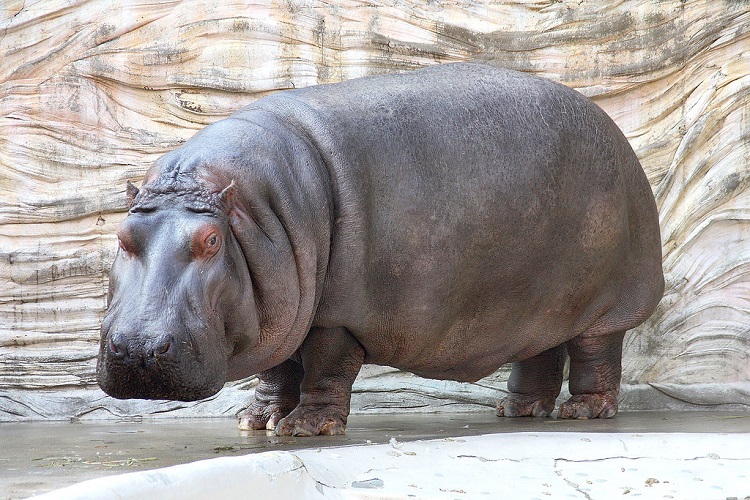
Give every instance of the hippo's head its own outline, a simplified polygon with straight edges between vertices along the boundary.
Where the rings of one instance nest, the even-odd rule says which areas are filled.
[[[227,213],[234,187],[212,188],[200,183],[184,186],[158,182],[145,185],[140,191],[132,185],[127,185],[132,208],[118,230],[119,247],[110,276],[107,312],[102,324],[97,370],[98,383],[104,391],[117,398],[195,400],[210,396],[219,391],[227,380],[228,362],[235,352],[252,346],[259,336],[249,271],[240,246],[232,233]]]

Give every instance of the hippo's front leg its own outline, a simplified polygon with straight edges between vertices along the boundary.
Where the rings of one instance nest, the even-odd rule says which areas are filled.
[[[351,387],[364,361],[365,351],[361,344],[344,328],[324,329],[314,328],[309,333],[300,349],[301,358],[304,374],[300,388],[301,392],[299,405],[287,416],[279,422],[275,432],[279,435],[307,436],[320,434],[329,435],[344,434],[350,407]]]
[[[287,415],[298,405],[300,398],[300,385],[303,375],[302,365],[297,361],[290,359],[277,366],[259,374],[260,383],[256,389],[253,402],[244,412],[240,413],[238,426],[240,430],[248,430],[263,429],[274,430],[281,419]]]

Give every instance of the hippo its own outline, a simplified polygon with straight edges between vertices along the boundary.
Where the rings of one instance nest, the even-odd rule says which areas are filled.
[[[345,433],[353,382],[364,363],[394,367],[427,378],[472,382],[491,374],[504,364],[512,363],[507,395],[496,404],[499,417],[553,416],[568,358],[570,399],[560,405],[556,418],[610,418],[618,411],[623,335],[649,318],[663,295],[664,283],[657,208],[649,182],[625,136],[599,106],[572,89],[538,77],[481,64],[456,62],[399,74],[372,76],[274,93],[205,128],[150,166],[139,188],[127,182],[129,212],[117,231],[119,247],[109,275],[108,309],[102,323],[96,375],[102,390],[116,398],[197,400],[215,395],[228,382],[255,375],[260,379],[249,407],[238,416],[240,429],[273,429],[277,435],[331,435]]]

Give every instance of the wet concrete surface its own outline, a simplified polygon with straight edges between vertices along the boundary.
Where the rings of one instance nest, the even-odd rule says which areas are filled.
[[[610,420],[574,421],[551,419],[501,419],[488,412],[480,414],[437,414],[351,415],[346,436],[300,438],[275,436],[264,431],[245,432],[237,430],[234,419],[141,420],[110,421],[0,423],[0,499],[24,498],[97,477],[158,468],[224,456],[236,456],[268,451],[286,451],[341,446],[386,444],[394,438],[400,442],[506,433],[542,432],[585,433],[654,433],[737,434],[739,439],[747,439],[750,434],[750,413],[696,412],[644,412],[622,413]]]

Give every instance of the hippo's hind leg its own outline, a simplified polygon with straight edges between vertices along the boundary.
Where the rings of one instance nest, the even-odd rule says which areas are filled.
[[[513,363],[508,386],[509,394],[497,403],[497,416],[515,417],[524,416],[549,417],[555,408],[555,402],[561,388],[566,354],[564,345],[560,345],[543,352],[531,358]]]
[[[303,375],[302,365],[296,361],[290,359],[277,366],[259,374],[260,383],[256,389],[253,402],[244,412],[240,413],[238,427],[242,430],[265,429],[274,430],[281,419],[287,415],[298,405],[300,398],[300,385]]]
[[[570,377],[569,386],[572,397],[566,402],[562,404],[558,413],[558,418],[576,418],[580,419],[599,418],[611,418],[617,413],[621,374],[622,345],[625,331],[603,335],[587,336],[583,334],[571,340],[566,344],[570,360]]]
[[[275,430],[278,435],[307,436],[320,434],[327,435],[344,434],[350,407],[351,387],[364,361],[365,353],[364,348],[346,328],[313,328],[308,334],[300,349],[300,353],[304,371],[299,405],[288,415],[280,421]]]

